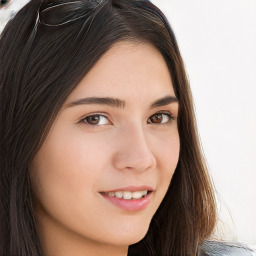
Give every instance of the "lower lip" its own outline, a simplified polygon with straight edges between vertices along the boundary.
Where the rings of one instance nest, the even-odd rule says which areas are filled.
[[[129,211],[138,211],[142,210],[146,208],[150,202],[153,194],[153,193],[151,190],[145,197],[138,199],[132,199],[128,200],[120,198],[114,197],[109,196],[103,193],[100,193],[103,197],[115,205],[124,210]]]

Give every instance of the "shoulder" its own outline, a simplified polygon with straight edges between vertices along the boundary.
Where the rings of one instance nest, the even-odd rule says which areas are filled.
[[[217,241],[213,241],[207,240],[202,243],[200,247],[200,251],[199,256],[251,256],[255,255],[251,249],[245,245],[240,243],[227,242]]]

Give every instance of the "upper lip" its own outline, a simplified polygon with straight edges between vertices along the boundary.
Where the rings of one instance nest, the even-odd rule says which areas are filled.
[[[139,186],[128,186],[120,188],[108,190],[106,191],[101,191],[106,193],[110,192],[125,191],[129,191],[133,192],[138,191],[146,191],[144,190],[150,191],[154,191],[154,188],[150,186],[146,185],[143,185]]]

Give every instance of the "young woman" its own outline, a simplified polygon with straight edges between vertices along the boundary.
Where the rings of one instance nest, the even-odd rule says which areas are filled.
[[[0,46],[0,128],[1,160],[0,171],[0,255],[38,256],[43,255],[114,255],[199,255],[202,251],[202,242],[210,236],[216,221],[216,210],[213,190],[199,145],[191,95],[182,60],[174,35],[165,17],[160,10],[149,1],[143,0],[82,0],[76,1],[32,0],[9,22],[1,35]]]

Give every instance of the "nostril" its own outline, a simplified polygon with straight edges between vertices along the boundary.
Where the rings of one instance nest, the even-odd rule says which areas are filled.
[[[131,170],[129,171],[135,170],[141,172],[142,172],[149,169],[154,169],[156,166],[156,160],[154,155],[150,152],[140,152],[135,150],[134,148],[133,152],[119,152],[115,155],[114,160],[114,164],[117,169],[122,170]]]

